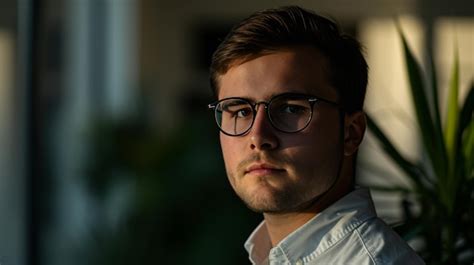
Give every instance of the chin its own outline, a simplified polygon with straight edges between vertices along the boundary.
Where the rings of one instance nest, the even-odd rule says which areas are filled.
[[[274,190],[264,190],[260,189],[256,191],[251,195],[239,195],[239,196],[249,209],[255,212],[260,213],[276,213],[288,211],[290,209],[291,209],[295,198],[289,198],[288,194],[281,192],[277,192]]]
[[[276,205],[262,204],[255,204],[244,202],[248,208],[254,212],[259,213],[277,213],[282,211],[282,209]]]

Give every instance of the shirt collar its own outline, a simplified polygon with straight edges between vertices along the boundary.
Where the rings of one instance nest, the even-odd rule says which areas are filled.
[[[283,239],[275,248],[280,248],[288,260],[292,263],[299,259],[303,259],[308,256],[318,256],[339,240],[352,231],[358,226],[365,221],[376,216],[375,209],[368,189],[362,188],[358,188],[345,196],[315,216],[303,225]],[[262,264],[268,257],[269,253],[272,248],[270,239],[266,228],[265,221],[262,221],[258,227],[254,230],[245,243],[245,247],[249,255],[251,261],[255,264]]]

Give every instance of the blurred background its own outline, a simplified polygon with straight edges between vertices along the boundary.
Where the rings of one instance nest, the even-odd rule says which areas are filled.
[[[208,83],[208,69],[212,52],[233,24],[253,12],[265,8],[296,4],[337,20],[345,31],[357,37],[364,44],[370,69],[370,79],[366,110],[376,119],[406,156],[416,158],[421,155],[402,57],[402,50],[393,19],[399,18],[409,42],[421,62],[425,61],[428,54],[433,53],[438,67],[441,102],[445,101],[455,42],[459,49],[461,75],[460,98],[464,98],[474,70],[474,2],[470,0],[382,0],[258,1],[100,0],[0,0],[0,265],[145,264],[247,264],[247,255],[242,244],[262,217],[246,209],[227,183],[218,141],[218,131],[206,104],[213,101]],[[365,186],[374,183],[405,183],[402,174],[387,161],[369,133],[363,143],[358,171],[358,182]],[[374,193],[378,213],[388,224],[402,220],[400,197]],[[409,243],[416,248],[416,240]]]

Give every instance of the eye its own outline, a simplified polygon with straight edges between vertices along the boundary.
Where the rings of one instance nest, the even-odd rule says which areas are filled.
[[[250,116],[252,114],[252,110],[249,108],[241,108],[243,109],[239,109],[235,111],[233,111],[232,117],[244,118]]]
[[[225,104],[222,108],[228,115],[229,118],[244,118],[248,117],[252,115],[252,108],[247,104],[240,102],[232,102],[228,104]]]
[[[280,113],[289,114],[301,114],[306,112],[307,110],[308,109],[304,106],[291,104],[280,105]]]

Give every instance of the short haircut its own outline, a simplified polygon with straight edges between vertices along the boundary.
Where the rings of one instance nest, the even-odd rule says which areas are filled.
[[[224,74],[232,67],[253,59],[284,49],[305,45],[317,48],[327,60],[328,66],[329,81],[336,89],[340,99],[340,103],[346,112],[350,113],[362,110],[367,84],[368,67],[361,50],[361,46],[359,42],[350,36],[343,33],[335,22],[297,6],[288,6],[275,9],[268,9],[253,14],[234,26],[213,54],[210,70],[210,82],[214,95],[218,96],[218,77]]]

